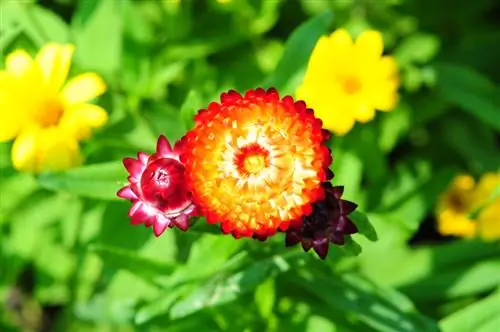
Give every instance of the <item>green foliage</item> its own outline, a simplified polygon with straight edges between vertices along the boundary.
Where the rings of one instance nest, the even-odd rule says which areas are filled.
[[[499,5],[493,0],[466,2],[402,1],[170,0],[69,0],[31,1],[0,0],[0,62],[3,69],[6,54],[20,47],[34,53],[47,42],[68,42],[76,45],[71,74],[96,71],[108,84],[108,92],[97,102],[109,112],[109,123],[83,143],[85,165],[63,172],[34,175],[14,171],[10,159],[11,143],[0,143],[0,331],[40,330],[43,319],[53,331],[308,331],[411,331],[496,332],[500,323],[500,245],[496,242],[444,238],[436,233],[435,204],[454,176],[464,171],[477,177],[500,166],[500,80],[498,23],[494,17]],[[379,112],[372,122],[357,125],[345,136],[332,138],[334,185],[344,185],[344,198],[360,205],[350,216],[360,233],[346,238],[344,246],[332,246],[325,262],[297,247],[285,248],[283,233],[262,242],[221,235],[219,227],[194,217],[189,232],[169,229],[159,238],[154,237],[150,228],[129,225],[129,203],[115,197],[128,178],[121,159],[136,156],[137,151],[153,152],[160,133],[175,141],[194,125],[194,115],[229,89],[244,90],[260,86],[277,88],[282,95],[295,93],[317,40],[340,26],[356,34],[369,27],[384,33],[385,53],[395,55],[401,72],[400,103],[392,112]]]

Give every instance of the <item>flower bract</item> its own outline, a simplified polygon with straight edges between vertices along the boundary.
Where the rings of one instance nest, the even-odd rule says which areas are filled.
[[[129,179],[129,184],[120,189],[117,195],[122,198],[131,200],[133,204],[129,212],[132,224],[144,224],[148,227],[153,227],[154,234],[159,237],[167,227],[177,227],[183,230],[187,230],[189,226],[189,217],[194,215],[196,210],[185,185],[184,166],[179,160],[180,144],[176,144],[173,150],[165,136],[159,136],[156,152],[151,155],[139,151],[137,159],[127,158],[123,160],[124,165],[130,174]]]
[[[320,258],[325,259],[328,253],[330,244],[343,245],[345,241],[345,236],[356,233],[358,231],[356,226],[347,216],[356,209],[357,205],[349,201],[341,199],[343,192],[343,187],[339,186],[334,187],[328,182],[324,182],[323,186],[325,190],[325,195],[324,199],[319,200],[313,204],[313,211],[308,215],[303,217],[300,223],[291,225],[286,234],[286,246],[292,246],[301,243],[304,250],[308,252],[311,248],[317,253]]]

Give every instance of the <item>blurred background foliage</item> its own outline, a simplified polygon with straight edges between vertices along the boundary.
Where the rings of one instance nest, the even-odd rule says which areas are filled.
[[[99,101],[110,114],[110,123],[85,144],[86,166],[61,173],[48,173],[37,176],[15,172],[10,165],[10,144],[2,144],[0,154],[0,331],[8,331],[326,331],[497,331],[500,324],[500,244],[441,237],[435,230],[434,203],[453,177],[463,171],[478,176],[500,166],[500,54],[499,3],[494,0],[458,1],[406,0],[163,0],[0,0],[0,64],[13,49],[23,48],[33,53],[49,41],[74,43],[76,47],[72,72],[96,71],[106,79],[110,89]],[[379,114],[370,124],[356,126],[348,135],[332,139],[334,184],[346,186],[345,198],[358,202],[377,230],[379,241],[373,242],[354,236],[364,250],[358,255],[356,247],[334,248],[325,263],[297,248],[286,249],[280,236],[261,242],[210,234],[211,230],[195,228],[184,234],[173,228],[156,240],[147,228],[128,226],[128,202],[117,201],[115,193],[127,176],[120,160],[141,150],[151,152],[160,133],[175,141],[192,125],[192,115],[228,89],[244,90],[260,86],[276,86],[282,94],[293,93],[301,79],[311,51],[318,37],[344,26],[354,35],[370,27],[383,32],[386,51],[396,56],[401,72],[401,102],[394,112]]]

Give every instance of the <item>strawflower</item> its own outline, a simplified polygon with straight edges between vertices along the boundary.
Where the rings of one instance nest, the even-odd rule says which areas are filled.
[[[62,170],[76,166],[82,162],[79,145],[79,141],[90,137],[92,128],[102,127],[107,121],[107,113],[100,107],[87,102],[105,92],[106,87],[102,79],[95,73],[80,74],[66,82],[74,49],[73,45],[62,45],[51,43],[43,47],[34,59],[25,50],[17,50],[7,56],[4,71],[0,71],[0,142],[14,140],[11,154],[13,165],[18,170],[34,172]]]
[[[486,240],[491,240],[500,239],[500,173],[485,173],[477,183],[471,175],[460,175],[455,178],[445,193],[443,193],[438,202],[437,207],[438,230],[441,234],[457,236],[468,238],[476,237],[480,237]]]
[[[244,96],[234,91],[222,94],[220,103],[213,102],[207,108],[200,111],[195,118],[195,128],[189,131],[183,138],[184,149],[180,159],[185,163],[187,185],[200,214],[206,216],[208,223],[220,222],[222,232],[231,234],[237,238],[244,236],[251,236],[262,239],[287,229],[291,223],[312,212],[312,203],[324,197],[324,191],[321,183],[332,177],[328,169],[332,161],[329,149],[324,144],[329,135],[322,127],[322,121],[314,117],[314,112],[301,101],[296,102],[289,96],[281,98],[275,89],[248,90]]]
[[[184,166],[179,159],[179,154],[181,150],[181,144],[177,143],[173,150],[165,136],[160,136],[157,143],[156,153],[149,155],[143,152],[138,152],[137,159],[125,158],[123,164],[130,174],[128,179],[129,184],[123,187],[117,194],[121,198],[131,200],[133,204],[129,211],[132,224],[143,224],[147,227],[152,227],[155,235],[160,236],[167,227],[171,228],[175,226],[184,231],[189,228],[189,217],[196,213],[195,207],[185,186]]]
[[[330,243],[341,245],[345,244],[345,236],[359,232],[353,222],[348,218],[348,214],[355,210],[357,206],[355,203],[341,199],[343,192],[343,187],[339,186],[334,187],[328,182],[324,182],[323,186],[325,190],[325,199],[318,201],[313,204],[313,210],[311,214],[304,217],[300,223],[291,225],[286,234],[286,246],[292,246],[301,243],[303,248],[307,253],[312,247],[321,259],[325,259],[329,250]]]
[[[375,115],[375,110],[386,111],[393,110],[397,102],[397,89],[399,84],[397,64],[394,58],[390,56],[382,56],[383,50],[383,42],[381,34],[376,31],[366,31],[360,34],[355,41],[345,29],[338,29],[329,36],[324,36],[319,39],[311,55],[303,81],[296,91],[297,98],[305,101],[315,112],[316,116],[323,120],[325,128],[339,135],[343,135],[350,131],[356,121],[364,123],[372,120]]]

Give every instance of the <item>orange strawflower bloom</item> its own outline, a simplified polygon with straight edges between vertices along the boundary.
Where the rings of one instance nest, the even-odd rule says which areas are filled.
[[[285,231],[293,221],[301,223],[301,217],[312,213],[312,203],[324,197],[324,191],[320,183],[331,179],[332,175],[328,169],[332,160],[329,149],[324,144],[330,134],[322,129],[322,121],[316,118],[312,110],[308,109],[303,101],[295,101],[289,96],[281,98],[274,89],[257,89],[249,91],[243,96],[234,91],[222,94],[220,103],[213,102],[205,109],[200,111],[195,118],[195,128],[188,132],[182,140],[182,149],[181,160],[184,164],[187,185],[194,202],[201,214],[206,216],[209,223],[220,222],[223,233],[232,233],[234,237],[250,236],[265,238],[274,234],[279,230]]]

